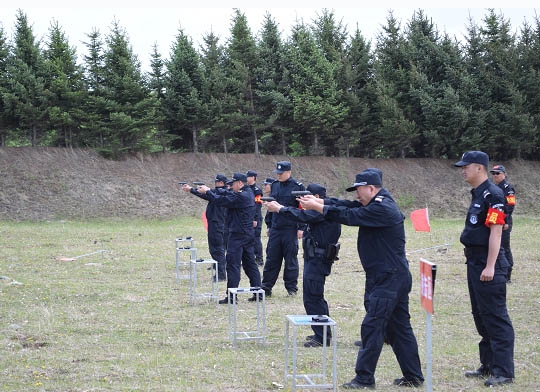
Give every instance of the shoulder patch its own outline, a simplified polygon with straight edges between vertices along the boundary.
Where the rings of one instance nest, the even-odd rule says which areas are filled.
[[[299,181],[296,180],[295,182],[297,186],[298,184],[299,186],[303,185],[303,183]]]
[[[506,188],[510,185],[506,183],[507,184],[504,184],[505,189]]]
[[[375,196],[375,201],[381,203],[383,202],[384,196],[377,196],[376,198]]]
[[[490,190],[485,190],[483,193],[483,197],[484,199],[491,194],[489,191]]]

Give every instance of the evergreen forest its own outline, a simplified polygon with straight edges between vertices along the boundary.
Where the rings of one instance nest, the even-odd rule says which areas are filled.
[[[466,150],[483,150],[496,160],[519,159],[538,159],[540,151],[540,18],[536,16],[532,25],[526,22],[514,29],[502,13],[489,8],[481,21],[464,21],[464,41],[443,34],[423,10],[416,11],[407,22],[401,23],[389,12],[374,43],[365,39],[360,24],[350,31],[336,16],[334,11],[322,9],[315,20],[298,22],[283,35],[279,22],[268,13],[258,31],[251,31],[245,14],[236,9],[231,16],[229,37],[220,37],[208,32],[197,48],[188,32],[179,28],[168,53],[160,53],[156,44],[149,52],[151,68],[145,73],[132,49],[127,32],[116,19],[106,33],[95,29],[86,34],[85,54],[79,55],[59,23],[52,20],[46,39],[38,40],[24,11],[18,10],[12,32],[0,24],[0,146],[50,146],[72,148],[93,148],[110,159],[137,152],[179,151],[331,156],[377,158],[457,158]]]

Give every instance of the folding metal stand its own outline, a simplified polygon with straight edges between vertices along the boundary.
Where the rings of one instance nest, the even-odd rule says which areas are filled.
[[[337,376],[336,372],[337,364],[336,360],[337,348],[336,322],[328,317],[328,322],[316,322],[312,320],[313,315],[287,315],[285,326],[286,330],[285,337],[285,352],[284,381],[285,387],[288,383],[288,379],[292,379],[292,391],[296,391],[296,388],[313,389],[328,389],[337,390]],[[322,373],[314,374],[297,374],[297,327],[302,326],[311,326],[313,325],[323,326],[322,363]],[[332,332],[333,353],[332,374],[332,381],[330,384],[327,375],[327,328],[330,327]],[[289,371],[289,326],[292,324],[293,329],[292,346],[292,375]],[[320,379],[322,383],[316,383],[313,379]],[[297,384],[303,379],[304,384]],[[313,348],[308,349],[313,351]]]
[[[248,288],[228,288],[228,304],[229,326],[229,336],[233,344],[235,348],[238,340],[259,340],[264,346],[266,343],[266,310],[265,291],[259,287],[252,287]],[[240,294],[247,294],[256,295],[256,315],[257,327],[256,331],[237,331],[237,311],[238,295]]]
[[[175,242],[176,256],[176,281],[183,279],[191,279],[191,273],[180,274],[180,266],[189,267],[191,261],[197,259],[197,249],[194,247],[195,241],[192,237],[188,237],[184,238],[176,238]],[[182,261],[182,254],[190,252],[190,261],[184,261]]]
[[[201,298],[205,298],[211,300],[215,300],[216,304],[218,303],[218,280],[217,261],[210,259],[199,259],[195,260],[191,260],[190,263],[191,266],[190,271],[191,284],[190,289],[190,297],[193,305],[197,305],[197,299]],[[210,266],[215,268],[210,268],[210,292],[197,292],[198,284],[198,266],[206,267]],[[215,276],[214,278],[213,269],[215,269]],[[202,268],[206,271],[209,270],[206,268]]]

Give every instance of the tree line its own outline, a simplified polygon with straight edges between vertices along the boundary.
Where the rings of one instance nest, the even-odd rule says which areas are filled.
[[[144,72],[131,47],[127,33],[115,20],[106,36],[96,29],[86,35],[86,52],[81,61],[58,22],[52,21],[45,43],[37,41],[27,17],[21,9],[17,12],[13,38],[0,25],[0,137],[2,146],[54,146],[95,148],[106,156],[115,158],[131,152],[178,151],[254,153],[261,154],[351,156],[370,158],[420,157],[457,158],[463,151],[474,149],[486,151],[495,159],[537,159],[540,149],[540,19],[536,16],[532,26],[525,21],[517,33],[512,33],[510,22],[492,9],[487,10],[481,24],[468,20],[464,42],[440,32],[427,15],[418,9],[403,27],[390,11],[373,45],[365,39],[358,27],[351,34],[332,11],[324,9],[311,23],[297,22],[286,37],[282,37],[278,22],[268,13],[257,35],[250,30],[246,16],[236,9],[231,18],[230,35],[225,42],[211,32],[203,36],[202,45],[197,48],[188,34],[180,28],[165,59],[155,44],[150,54],[150,72]]]

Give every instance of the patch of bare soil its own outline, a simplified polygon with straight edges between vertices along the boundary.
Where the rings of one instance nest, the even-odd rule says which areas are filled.
[[[55,148],[0,148],[0,220],[25,220],[80,219],[102,217],[142,217],[163,219],[183,215],[199,216],[205,205],[204,201],[180,191],[177,181],[203,181],[212,186],[216,173],[223,173],[228,176],[237,171],[245,172],[249,169],[257,171],[259,183],[266,177],[271,177],[277,161],[287,159],[293,164],[293,177],[307,184],[315,182],[326,186],[328,195],[353,199],[354,194],[343,191],[353,183],[355,173],[369,167],[382,169],[384,186],[392,193],[405,214],[417,208],[430,207],[430,216],[449,217],[463,217],[470,200],[469,187],[463,180],[459,169],[453,167],[454,161],[439,159],[371,159],[351,158],[262,156],[258,159],[252,154],[223,154],[163,153],[133,156],[120,161],[105,160],[92,150]],[[509,172],[509,181],[517,188],[517,214],[532,215],[538,214],[540,208],[536,202],[540,197],[540,162],[522,161],[501,162]]]

